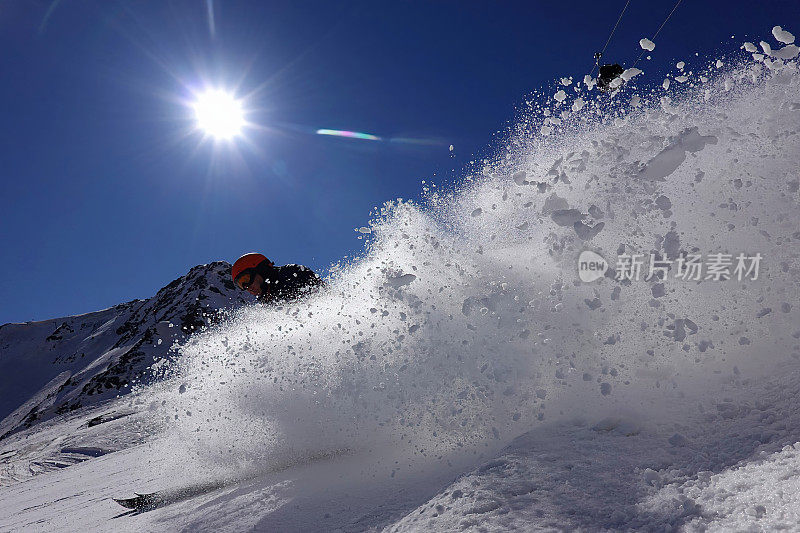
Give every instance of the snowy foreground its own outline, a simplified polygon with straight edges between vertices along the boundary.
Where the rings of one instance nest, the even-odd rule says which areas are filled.
[[[616,93],[598,95],[589,79],[577,84],[567,77],[550,93],[535,95],[496,157],[483,161],[452,190],[427,189],[427,204],[389,203],[361,233],[372,235],[363,257],[339,268],[324,291],[299,305],[273,308],[246,305],[202,331],[181,339],[172,356],[156,363],[156,380],[123,397],[99,402],[69,379],[70,389],[38,383],[36,399],[5,400],[7,436],[0,441],[0,531],[346,531],[667,530],[708,531],[800,529],[800,115],[800,71],[793,34],[778,27],[772,45],[745,43],[739,54],[695,66],[680,62],[664,83],[629,70]],[[142,512],[127,511],[111,499],[164,490],[161,506]],[[130,339],[150,358],[162,318],[138,317],[142,325]],[[68,357],[70,375],[89,379],[111,362],[121,368],[118,351],[102,351],[102,361],[88,365]],[[606,263],[595,278],[578,271],[578,258],[587,251]],[[82,402],[67,414],[57,407],[62,398]],[[74,326],[66,346],[88,343]],[[642,276],[627,268],[639,256]]]
[[[92,428],[81,428],[96,412],[51,425],[34,434],[16,437],[3,445],[3,456],[19,462],[65,461],[65,456],[84,453],[86,461],[0,489],[0,531],[61,530],[167,531],[199,529],[213,531],[363,531],[368,530],[411,531],[584,529],[709,530],[797,530],[800,520],[800,365],[786,366],[786,377],[749,384],[757,400],[722,401],[685,424],[653,424],[634,418],[607,418],[593,422],[581,420],[546,425],[518,438],[491,459],[459,477],[454,468],[422,468],[394,478],[363,476],[362,469],[369,468],[369,457],[345,455],[301,465],[188,496],[185,500],[141,514],[126,511],[109,498],[174,486],[176,481],[151,472],[160,468],[146,445],[135,445],[146,428],[140,417],[133,415]]]

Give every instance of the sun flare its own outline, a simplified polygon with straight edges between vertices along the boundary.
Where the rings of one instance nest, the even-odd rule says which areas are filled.
[[[193,105],[198,128],[214,138],[221,139],[230,139],[240,134],[245,123],[241,102],[229,93],[221,90],[209,90],[199,96]]]

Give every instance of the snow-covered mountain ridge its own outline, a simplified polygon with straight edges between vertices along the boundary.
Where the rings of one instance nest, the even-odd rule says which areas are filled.
[[[148,370],[156,361],[168,358],[172,344],[208,324],[218,310],[238,306],[248,301],[247,295],[237,290],[230,279],[230,264],[222,260],[205,265],[199,265],[161,289],[151,298],[126,302],[104,310],[75,316],[25,323],[11,323],[0,326],[0,439],[21,428],[29,427],[52,416],[96,404],[130,391],[131,385],[148,378]]]

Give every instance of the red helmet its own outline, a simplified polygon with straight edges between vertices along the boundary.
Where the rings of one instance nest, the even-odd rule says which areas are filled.
[[[232,278],[235,283],[237,278],[243,271],[256,267],[266,260],[270,265],[274,264],[265,257],[265,256],[259,253],[247,253],[236,260],[232,267]]]

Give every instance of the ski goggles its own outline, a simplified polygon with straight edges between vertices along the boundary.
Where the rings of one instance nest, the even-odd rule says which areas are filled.
[[[237,276],[235,281],[238,287],[243,290],[247,290],[254,280],[256,275],[255,270],[253,269],[246,269]]]

